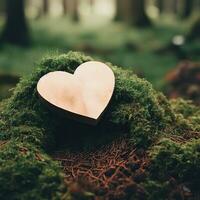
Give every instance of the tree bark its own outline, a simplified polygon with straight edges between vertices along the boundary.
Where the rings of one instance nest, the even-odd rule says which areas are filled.
[[[0,15],[5,13],[5,2],[4,1],[0,1]]]
[[[193,25],[190,32],[187,37],[186,39],[189,41],[192,41],[193,39],[193,41],[197,39],[200,39],[200,18],[199,16]]]
[[[95,11],[94,10],[95,0],[89,0],[89,3],[91,12]]]
[[[178,10],[179,6],[179,0],[173,0],[172,4],[173,2],[173,12],[174,14],[178,14],[179,8]]]
[[[118,7],[117,9],[119,9],[120,15],[119,15],[122,21],[124,21],[129,24],[139,27],[146,27],[151,25],[151,22],[146,14],[145,9],[145,0],[120,0],[116,2]]]
[[[25,16],[25,10],[24,12],[25,7],[24,0],[6,0],[6,21],[1,37],[1,41],[4,42],[13,44],[18,45],[22,45],[24,46],[29,44],[30,40],[29,33]]]
[[[90,0],[89,3],[90,3],[90,7],[93,7],[95,2],[95,0]]]
[[[164,9],[164,4],[163,0],[157,0],[157,6],[159,10],[160,14],[163,13]]]
[[[183,10],[182,14],[182,18],[187,18],[192,14],[193,6],[193,0],[184,0]]]
[[[151,23],[147,15],[146,16],[145,7],[145,0],[131,0],[132,18],[131,23],[136,26],[141,27],[146,27],[151,25]]]
[[[180,0],[166,0],[168,1],[164,1],[164,8],[166,13],[171,14],[177,14],[178,13],[179,1]]]
[[[62,0],[63,8],[63,15],[66,15],[68,11],[68,0]]]
[[[74,22],[78,22],[79,20],[78,5],[79,4],[78,0],[71,0],[72,2],[72,19]]]
[[[193,4],[194,10],[199,11],[200,9],[200,0],[194,0]]]
[[[43,14],[46,15],[49,13],[49,0],[43,0]]]
[[[113,20],[118,21],[122,21],[123,19],[123,13],[122,11],[123,7],[122,9],[124,1],[123,3],[122,1],[124,0],[116,0],[116,10],[115,19]]]

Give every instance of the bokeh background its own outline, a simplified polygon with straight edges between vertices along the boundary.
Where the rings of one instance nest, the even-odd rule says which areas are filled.
[[[145,78],[153,84],[155,88],[163,92],[170,97],[175,98],[180,96],[185,98],[192,99],[197,105],[200,101],[200,65],[199,61],[200,55],[200,0],[0,0],[0,100],[8,97],[12,94],[12,89],[23,76],[31,73],[42,57],[55,54],[65,53],[71,50],[76,51],[80,51],[92,56],[98,60],[111,62],[114,64],[131,70],[139,76]]]

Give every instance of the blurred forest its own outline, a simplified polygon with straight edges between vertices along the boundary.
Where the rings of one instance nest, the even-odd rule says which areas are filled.
[[[140,77],[144,77],[152,83],[154,87],[167,93],[172,97],[181,96],[183,92],[179,90],[186,92],[183,96],[188,96],[188,90],[191,98],[195,95],[195,100],[199,101],[200,91],[199,85],[200,79],[200,70],[195,70],[196,80],[193,76],[187,78],[188,70],[199,68],[200,40],[200,0],[0,0],[0,99],[4,98],[9,96],[11,92],[10,88],[14,87],[20,77],[31,72],[36,63],[44,56],[66,52],[71,50],[83,52],[96,58],[97,60],[108,61],[119,66],[123,66],[129,68]],[[185,70],[184,79],[176,81],[180,74],[180,70],[174,70],[177,65]]]

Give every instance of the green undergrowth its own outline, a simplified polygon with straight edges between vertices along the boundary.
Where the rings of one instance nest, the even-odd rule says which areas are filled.
[[[15,89],[11,98],[1,103],[0,108],[0,141],[10,141],[5,146],[1,147],[0,164],[1,183],[7,181],[6,185],[11,185],[13,189],[2,185],[0,189],[4,193],[9,193],[8,199],[16,196],[16,199],[49,199],[46,193],[50,194],[52,199],[60,198],[65,193],[59,189],[63,187],[62,177],[59,173],[59,165],[55,164],[45,153],[50,153],[58,148],[64,148],[81,151],[96,148],[118,137],[127,135],[137,148],[142,148],[146,150],[163,137],[170,135],[182,135],[190,132],[199,131],[199,110],[187,102],[180,100],[169,102],[164,95],[154,90],[151,84],[147,81],[138,77],[131,72],[109,64],[115,74],[116,82],[114,93],[112,98],[101,120],[97,126],[92,126],[86,125],[67,119],[62,119],[49,111],[43,105],[38,97],[36,86],[39,79],[48,72],[55,71],[65,71],[73,73],[78,66],[84,62],[93,60],[92,58],[76,52],[71,52],[58,56],[50,56],[43,59],[32,74],[22,79]],[[23,187],[23,178],[27,175],[30,183],[27,187]],[[34,159],[36,150],[41,154],[42,160]],[[25,154],[19,151],[20,146],[24,146],[28,149]],[[7,178],[12,175],[17,174],[12,180]],[[32,174],[37,174],[37,176],[31,181]],[[66,194],[65,199],[70,198]],[[18,180],[20,184],[15,184]],[[183,166],[183,169],[189,170]],[[17,193],[10,193],[14,191]]]

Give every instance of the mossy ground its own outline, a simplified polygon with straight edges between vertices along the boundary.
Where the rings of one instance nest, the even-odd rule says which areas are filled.
[[[0,199],[8,199],[6,200],[17,199],[23,200],[28,199],[39,199],[37,200],[46,199],[61,199],[63,195],[66,191],[63,180],[63,177],[57,164],[54,162],[46,155],[34,147],[34,146],[27,143],[22,143],[12,140],[0,146],[0,161],[1,165],[0,172],[0,186],[1,190],[0,195]]]
[[[174,166],[174,170],[171,176],[176,172],[181,174],[175,178],[181,182],[188,181],[191,191],[195,191],[196,179],[187,178],[188,174],[198,176],[200,172],[198,166],[196,166],[199,162],[199,135],[200,129],[199,125],[200,109],[184,101],[180,100],[169,102],[164,95],[154,90],[151,84],[145,80],[138,77],[131,72],[109,64],[115,74],[116,80],[116,87],[111,101],[100,123],[95,127],[93,127],[68,120],[63,121],[45,108],[40,101],[36,89],[36,85],[40,77],[51,71],[59,70],[73,73],[76,68],[84,62],[92,60],[92,58],[76,52],[71,52],[58,56],[52,56],[45,58],[38,64],[36,69],[30,76],[23,78],[17,86],[11,98],[1,103],[0,126],[0,140],[9,142],[0,147],[2,153],[0,158],[1,166],[0,171],[2,182],[0,190],[2,194],[8,194],[7,199],[53,199],[70,198],[70,195],[63,190],[64,184],[63,177],[60,173],[59,165],[47,156],[46,153],[51,154],[56,148],[64,148],[70,150],[82,151],[90,149],[94,149],[119,137],[126,136],[134,145],[138,149],[150,150],[150,157],[152,160],[152,168],[147,169],[149,172],[148,181],[143,183],[146,189],[149,199],[153,199],[154,195],[157,195],[165,189],[163,185],[168,177],[164,175]],[[164,138],[173,138],[173,136],[181,137],[185,141],[184,145],[168,139],[168,143],[157,143]],[[159,173],[163,172],[163,178],[154,176],[157,169]],[[26,176],[29,183],[25,188],[23,180]],[[164,150],[168,156],[162,161],[162,153]],[[25,153],[20,151],[21,146],[26,148]],[[4,182],[13,187],[5,187]],[[154,193],[151,193],[152,188],[157,188]],[[163,200],[168,194],[163,192]],[[38,160],[35,151],[40,155]],[[177,160],[172,157],[177,154]],[[157,145],[162,146],[157,149]],[[188,165],[183,164],[188,161]],[[19,184],[15,183],[19,180]]]

